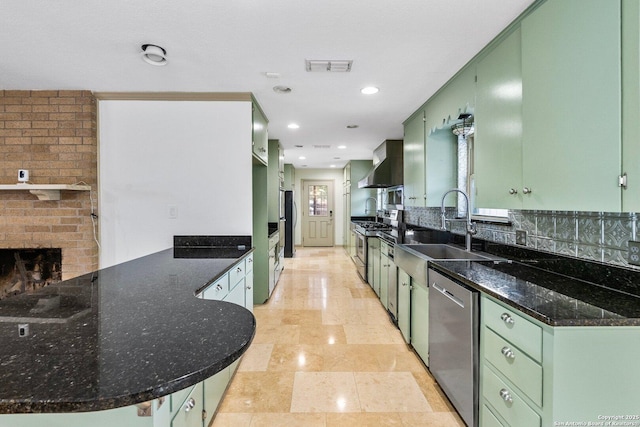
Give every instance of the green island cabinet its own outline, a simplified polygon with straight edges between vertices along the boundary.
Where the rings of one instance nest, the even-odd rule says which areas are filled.
[[[639,326],[572,326],[550,327],[484,294],[481,297],[480,364],[480,427],[540,427],[560,425],[606,425],[603,416],[623,416],[618,421],[638,424],[640,415],[640,395],[637,388],[640,383],[640,370],[636,369],[640,351]]]
[[[621,38],[626,37],[637,46],[638,6],[628,2],[635,10],[635,21],[631,20],[629,25],[636,28],[635,39],[632,29],[621,32],[621,2],[605,0],[549,0],[542,3],[512,28],[510,33],[495,41],[477,62],[477,88],[475,154],[475,181],[478,207],[584,211],[621,211],[623,191],[618,185],[623,161],[621,127],[623,105],[635,113],[633,121],[637,123],[638,92],[626,97],[621,93],[623,61],[636,75],[625,80],[630,90],[637,86],[637,48],[628,50],[636,56],[636,63],[624,62],[621,53]],[[628,141],[636,130],[630,114],[622,126],[628,125]],[[635,137],[629,151],[640,155]],[[630,175],[635,167],[628,165]]]
[[[0,427],[37,427],[41,426],[54,427],[111,427],[115,426],[138,427],[208,427],[236,370],[240,360],[238,360],[208,379],[162,398],[136,405],[101,411],[72,413],[0,414]],[[228,271],[199,294],[198,298],[228,301],[252,309],[253,297],[252,292],[253,252],[232,266]]]
[[[410,344],[411,300],[411,277],[402,269],[398,267],[397,271],[398,273],[398,313],[397,320],[398,326],[406,343]]]

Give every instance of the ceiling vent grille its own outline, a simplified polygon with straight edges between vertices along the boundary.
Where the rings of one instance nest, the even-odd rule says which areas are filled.
[[[350,72],[352,66],[353,60],[305,60],[306,70],[308,72]]]

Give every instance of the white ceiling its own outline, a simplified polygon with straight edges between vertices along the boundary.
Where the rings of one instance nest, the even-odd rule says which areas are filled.
[[[502,30],[535,0],[528,0],[236,0],[5,0],[0,3],[0,89],[79,89],[99,91],[253,92],[269,119],[269,137],[280,140],[285,149],[285,163],[312,168],[342,167],[350,159],[371,159],[373,150],[386,138],[403,138],[402,122]],[[305,59],[354,60],[350,73],[309,73],[305,71]],[[168,64],[162,68],[149,65],[140,59],[140,46],[146,43],[158,44],[167,50]],[[368,84],[381,88],[377,95],[362,95],[359,90]],[[277,85],[292,87],[290,94],[277,94],[271,89]],[[265,72],[280,73],[280,78],[267,78]],[[293,131],[286,127],[292,121],[301,127]],[[358,129],[346,129],[349,124],[358,124]],[[330,145],[329,149],[311,146]]]

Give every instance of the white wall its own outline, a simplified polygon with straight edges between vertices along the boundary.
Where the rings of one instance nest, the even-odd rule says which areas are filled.
[[[295,245],[302,245],[302,223],[300,207],[303,205],[301,201],[303,187],[302,180],[332,180],[334,183],[334,234],[334,246],[342,245],[344,229],[343,224],[344,210],[342,193],[343,189],[343,181],[344,177],[342,169],[318,169],[296,168],[295,173],[295,200],[299,210],[299,219],[296,226]]]
[[[252,235],[251,102],[177,101],[99,101],[99,217],[101,243],[100,264],[102,268],[172,247],[174,235],[186,234],[225,235]],[[177,214],[177,218],[170,218],[172,213]]]

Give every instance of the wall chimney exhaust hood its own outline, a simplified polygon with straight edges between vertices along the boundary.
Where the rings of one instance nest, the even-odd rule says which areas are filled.
[[[374,166],[363,179],[358,182],[358,188],[386,188],[401,185],[403,185],[403,140],[385,140],[381,145],[374,150],[373,157]]]

